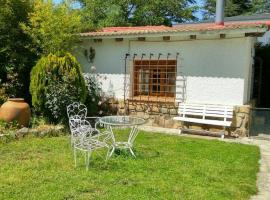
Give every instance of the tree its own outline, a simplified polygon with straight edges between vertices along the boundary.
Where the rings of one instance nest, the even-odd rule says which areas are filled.
[[[270,2],[267,0],[226,0],[225,5],[225,16],[228,17],[242,15],[246,15],[260,13],[270,12]],[[204,9],[204,13],[203,15],[205,19],[213,18],[215,16],[216,4],[216,0],[205,0],[203,8]]]
[[[193,5],[195,2],[195,0],[149,0],[148,1],[140,0],[79,0],[82,4],[82,17],[84,22],[88,28],[93,29],[106,26],[124,26],[157,25],[170,25],[174,22],[183,22],[197,19],[194,15],[196,11],[197,7]]]
[[[225,5],[225,16],[227,17],[240,15],[250,12],[252,6],[250,0],[226,0]],[[203,6],[204,11],[204,15],[203,13],[205,19],[213,18],[214,15],[215,17],[216,5],[216,0],[205,0],[204,7]]]
[[[251,13],[269,13],[270,11],[270,1],[268,0],[252,0],[252,6]]]
[[[62,52],[70,51],[74,48],[74,44],[78,39],[78,35],[76,34],[80,32],[81,24],[81,19],[79,13],[71,8],[69,3],[62,3],[58,5],[53,4],[52,0],[35,0],[33,6],[33,11],[29,15],[29,22],[22,24],[25,33],[31,37],[35,44],[34,50],[40,54],[44,54],[55,53],[59,51],[64,51]]]
[[[33,43],[31,39],[28,35],[24,33],[19,23],[27,23],[28,19],[28,14],[32,9],[31,5],[30,0],[0,0],[0,67],[0,87],[5,89],[6,94],[10,97],[22,97],[29,101],[30,99],[29,91],[28,91],[30,79],[29,75],[32,67],[36,61],[37,57],[36,53],[29,50],[28,46],[33,46]]]

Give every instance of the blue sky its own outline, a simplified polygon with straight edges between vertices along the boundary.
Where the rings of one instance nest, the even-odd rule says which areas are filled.
[[[200,19],[202,19],[202,11],[201,13],[200,11],[196,13],[196,16]],[[195,0],[197,1],[197,5],[202,6],[203,4],[203,0]]]
[[[201,12],[197,12],[196,15],[199,19],[202,19],[202,13]],[[196,0],[198,5],[201,6],[202,6],[203,2],[203,0]],[[62,1],[63,0],[54,0],[55,3],[58,3]]]

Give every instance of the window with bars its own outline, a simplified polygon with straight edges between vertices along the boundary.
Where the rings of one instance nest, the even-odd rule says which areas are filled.
[[[175,98],[176,85],[177,65],[177,60],[134,60],[133,82],[133,86],[132,91],[133,97],[143,96],[154,97],[154,96],[159,97],[164,97]]]

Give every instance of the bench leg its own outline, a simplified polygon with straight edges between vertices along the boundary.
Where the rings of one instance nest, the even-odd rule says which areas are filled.
[[[180,128],[178,133],[181,134],[182,132],[181,128]]]
[[[223,127],[223,130],[221,134],[221,139],[224,139],[225,137],[226,127]]]

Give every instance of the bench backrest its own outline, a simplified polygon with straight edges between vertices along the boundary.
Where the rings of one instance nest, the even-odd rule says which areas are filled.
[[[233,106],[223,105],[203,104],[194,104],[184,103],[180,103],[179,105],[178,114],[182,117],[196,118],[205,119],[212,119],[226,121],[232,121],[233,115]]]

